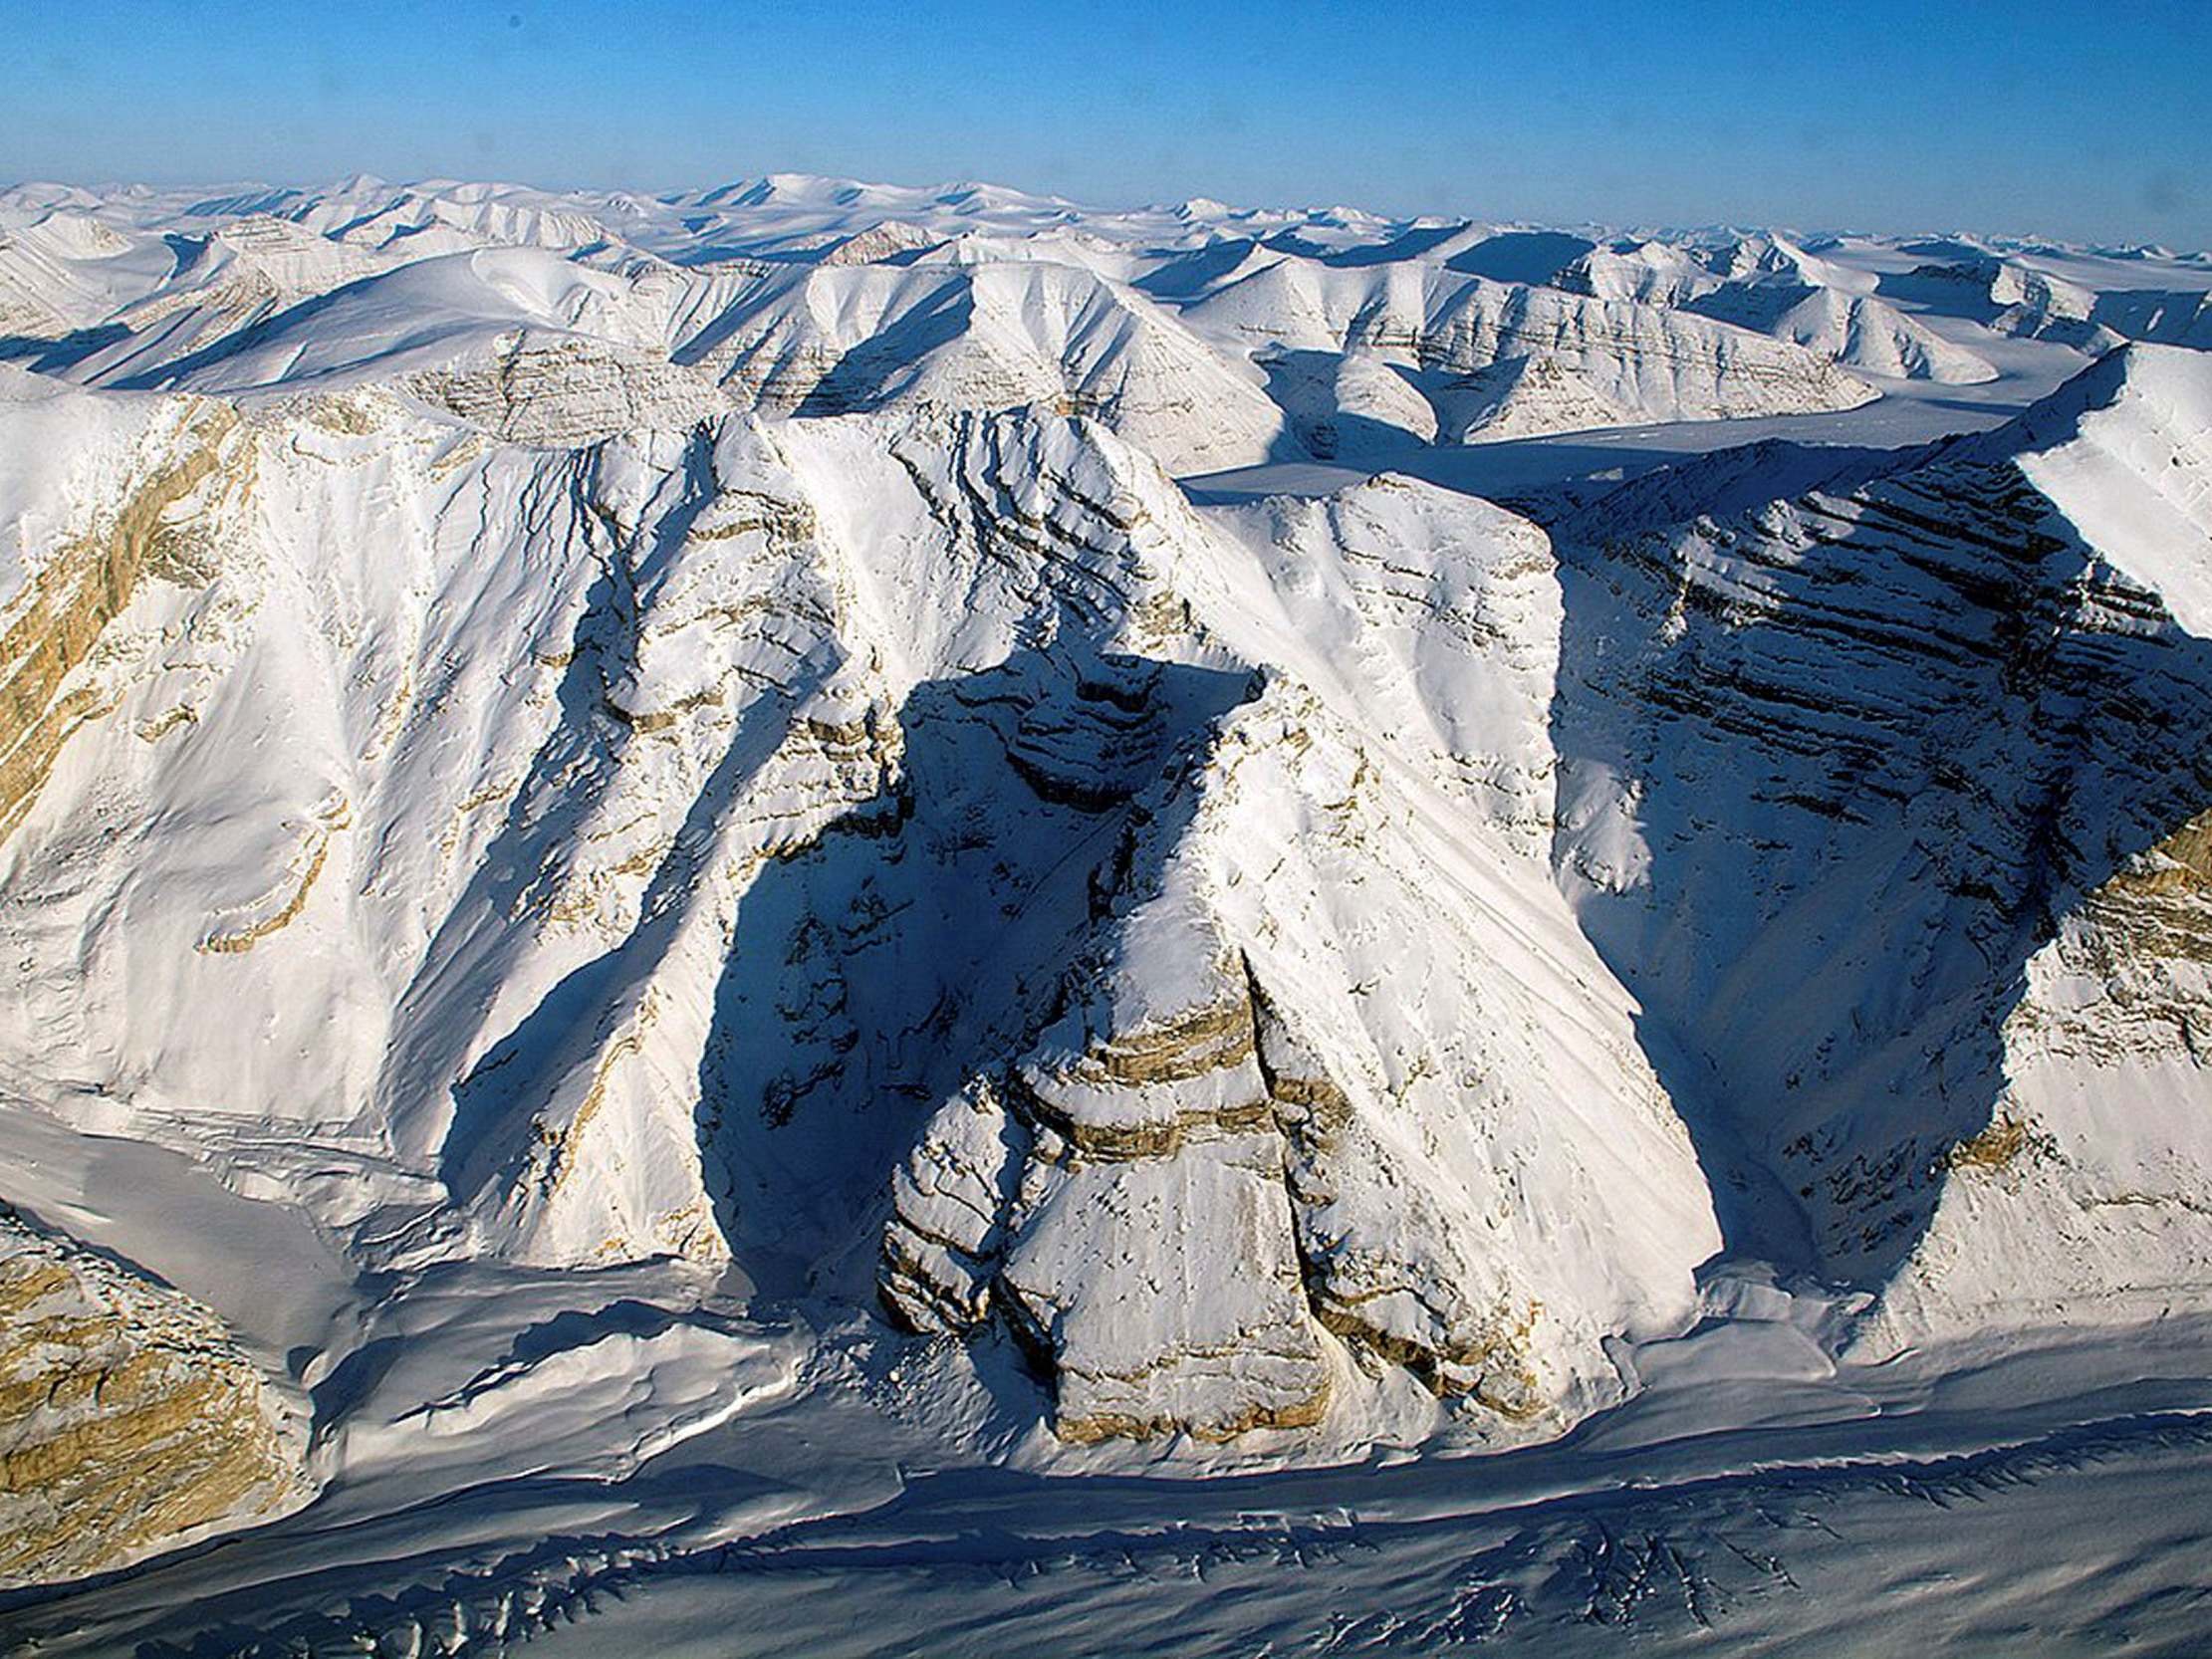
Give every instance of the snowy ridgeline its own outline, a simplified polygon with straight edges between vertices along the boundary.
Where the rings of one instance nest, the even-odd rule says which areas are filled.
[[[1637,1359],[1705,1322],[1801,1322],[1816,1367],[2212,1311],[2212,357],[2151,344],[2212,271],[2174,256],[1709,235],[1639,240],[1211,209],[1101,217],[998,192],[905,193],[788,181],[669,202],[375,184],[208,203],[21,189],[1,198],[0,765],[0,1141],[23,1224],[0,1236],[0,1363],[122,1372],[162,1319],[218,1352],[242,1447],[234,1505],[1,1571],[36,1583],[324,1497],[295,1527],[373,1529],[429,1497],[539,1478],[483,1537],[544,1536],[553,1487],[623,1495],[594,1537],[721,1536],[878,1496],[879,1465],[1120,1471],[1337,1462],[1376,1445],[1500,1449],[1548,1440],[1635,1390]],[[1915,376],[2010,386],[1974,343],[2076,377],[1995,430],[1908,450],[1734,448],[1523,516],[1395,471],[1331,490],[1196,506],[1176,472],[1619,423],[1839,411]],[[150,1381],[0,1394],[7,1445],[92,1447],[129,1504],[191,1485]],[[56,1261],[123,1320],[48,1343]],[[804,1484],[782,1501],[682,1477],[689,1460]],[[817,1468],[776,1437],[848,1446]],[[250,1583],[257,1555],[190,1569]]]
[[[2033,362],[2075,365],[2127,340],[2212,345],[2212,263],[2155,249],[2076,249],[2033,243],[1707,231],[1620,235],[1437,220],[1389,221],[1353,210],[1234,210],[1212,203],[1108,213],[981,185],[921,190],[780,175],[740,186],[654,198],[443,183],[246,191],[228,196],[25,185],[0,193],[0,353],[88,384],[243,393],[394,383],[522,442],[571,443],[640,424],[679,425],[733,406],[809,414],[1048,402],[1099,415],[1178,475],[1302,459],[1368,462],[1422,446],[1488,442],[1577,429],[1848,411],[1886,390],[1989,388]]]

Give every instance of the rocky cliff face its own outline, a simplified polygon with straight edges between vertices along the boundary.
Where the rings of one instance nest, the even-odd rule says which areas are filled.
[[[1601,1333],[1680,1317],[1689,1267],[1715,1244],[1683,1133],[1634,1049],[1624,1005],[1579,1000],[1580,943],[1500,876],[1498,843],[1453,824],[1451,802],[1347,730],[1310,694],[1279,683],[1242,706],[1145,814],[1125,883],[1105,893],[1102,937],[1027,1041],[938,1109],[898,1181],[884,1247],[885,1300],[916,1328],[973,1331],[994,1313],[1052,1364],[1064,1437],[1187,1428],[1204,1438],[1319,1419],[1338,1342],[1511,1422],[1576,1415],[1617,1386],[1598,1349]],[[1605,1215],[1569,1221],[1561,1194],[1607,1191]]]
[[[928,403],[988,409],[1045,401],[1100,418],[1175,472],[1202,472],[1266,460],[1284,424],[1252,374],[1240,374],[1146,297],[1083,269],[1032,260],[969,266],[921,264],[898,268],[841,263],[774,271],[742,292],[678,348],[678,357],[758,405],[780,413],[835,414]]]
[[[2188,623],[2205,471],[2199,361],[2133,351],[2003,434],[1961,442],[1868,480],[1654,531],[1635,528],[1651,494],[1632,489],[1574,524],[1568,654],[1590,664],[1555,720],[1568,773],[1558,858],[1594,939],[1692,1057],[1669,1086],[1702,1141],[1745,1164],[1803,1224],[1794,1242],[1776,1204],[1745,1207],[1743,1244],[1880,1286],[1899,1273],[1892,1310],[1905,1325],[1952,1327],[2006,1304],[2017,1314],[2096,1305],[2121,1318],[2139,1282],[2202,1284],[2202,1218],[2151,1193],[2194,1190],[2206,1166],[2189,1109],[2194,1063],[2153,1061],[2189,1024],[2186,847],[2206,790],[2202,744],[2212,721],[2199,639]],[[2166,985],[2159,1044],[2085,1041],[2087,1026],[2116,1034],[2150,984]],[[2111,516],[2120,498],[2131,521],[2162,500],[2174,515],[2155,561]]]
[[[2187,1136],[2121,1158],[2075,1076],[2091,1063],[2156,1095],[2193,1067],[2189,827],[2201,810],[2192,565],[2112,503],[2155,500],[2184,527],[2200,511],[2193,360],[2130,356],[2015,429],[1745,510],[1762,474],[1719,462],[1603,501],[1564,527],[1564,578],[1543,535],[1509,514],[1400,479],[1200,517],[1149,460],[1092,421],[1039,411],[717,420],[571,449],[493,444],[369,390],[245,416],[223,402],[31,395],[15,418],[84,432],[101,486],[75,486],[11,602],[9,947],[33,966],[7,1036],[10,1085],[77,1117],[207,1155],[399,1262],[470,1251],[579,1266],[669,1253],[737,1265],[779,1294],[880,1295],[906,1325],[1017,1339],[1048,1372],[1064,1438],[1300,1426],[1370,1366],[1395,1367],[1502,1424],[1569,1420],[1616,1389],[1601,1338],[1685,1316],[1693,1267],[1725,1244],[1896,1291],[1894,1317],[1968,1318],[2017,1233],[2074,1241],[2050,1272],[2085,1297],[2195,1269]],[[2175,1036],[2157,1051],[2112,1035],[2142,1022]]]
[[[1607,1342],[1680,1330],[1702,1306],[1697,1277],[1718,1256],[1767,1261],[1864,1294],[1864,1349],[2067,1317],[2150,1317],[2212,1299],[2206,1045],[2212,389],[2184,351],[2124,350],[1998,432],[1904,452],[1776,444],[1701,459],[1531,520],[1392,472],[1307,496],[1198,507],[1170,466],[1639,419],[1839,408],[1867,390],[1826,356],[1890,327],[1863,284],[1771,242],[1600,256],[1587,240],[1346,223],[1146,251],[1135,235],[1016,234],[1035,205],[873,202],[930,232],[836,233],[802,198],[777,239],[732,251],[700,240],[740,210],[708,200],[662,249],[561,239],[582,229],[536,208],[361,200],[327,248],[301,242],[324,204],[256,196],[202,252],[207,282],[98,340],[41,337],[37,373],[0,363],[0,1092],[19,1110],[188,1157],[235,1192],[305,1211],[345,1250],[364,1294],[460,1264],[718,1276],[993,1391],[993,1409],[1069,1444],[1357,1445],[1392,1399],[1491,1444],[1559,1432],[1624,1386]],[[17,1372],[22,1535],[83,1571],[292,1504],[306,1489],[276,1396],[207,1315],[61,1238],[7,1235],[0,1340]],[[1716,294],[1820,298],[1818,352],[1690,312]],[[38,289],[131,258],[42,229]],[[1577,248],[1586,293],[1479,273]],[[435,257],[387,259],[393,237],[456,237]]]
[[[306,1425],[204,1308],[69,1241],[40,1233],[0,1210],[0,1587],[50,1582],[114,1568],[192,1540],[285,1514],[314,1495],[304,1467]]]
[[[1707,420],[1851,408],[1876,395],[1821,355],[1676,309],[1549,287],[1496,282],[1425,264],[1379,264],[1350,268],[1287,257],[1213,290],[1184,312],[1190,327],[1228,351],[1250,354],[1291,385],[1285,406],[1312,426],[1375,421],[1419,437],[1421,424],[1354,401],[1319,411],[1311,383],[1321,370],[1360,353],[1389,363],[1432,410],[1439,441],[1468,442],[1641,421]]]
[[[975,1202],[991,1249],[902,1204],[891,1223],[884,1289],[913,1324],[1005,1315],[1052,1369],[1068,1438],[1310,1421],[1346,1342],[1513,1419],[1576,1413],[1614,1387],[1599,1338],[1680,1315],[1712,1236],[1690,1147],[1640,1060],[1620,1001],[1541,881],[1558,593],[1542,535],[1500,511],[1401,481],[1207,525],[1150,461],[1088,420],[1040,413],[720,423],[557,453],[486,445],[368,393],[239,422],[164,427],[84,533],[102,547],[190,546],[97,613],[19,704],[35,733],[99,664],[102,713],[26,791],[8,850],[15,945],[38,962],[10,1039],[15,1080],[78,1115],[218,1157],[405,1258],[468,1248],[578,1265],[669,1252],[737,1263],[768,1284],[865,1294],[867,1212],[908,1146],[949,1147],[1004,1204]],[[194,835],[95,832],[91,802],[153,802]],[[92,1075],[47,1071],[57,1030],[98,1060]],[[1564,1194],[1611,1190],[1598,1225]]]

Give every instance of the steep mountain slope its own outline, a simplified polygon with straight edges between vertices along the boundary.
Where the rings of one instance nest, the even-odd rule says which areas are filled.
[[[781,174],[702,191],[554,193],[516,185],[354,178],[322,189],[256,187],[212,194],[27,185],[0,192],[0,354],[83,381],[232,392],[319,377],[397,384],[525,441],[582,441],[638,420],[666,424],[707,412],[678,363],[777,416],[933,405],[987,409],[1062,396],[1183,473],[1312,458],[1377,463],[1444,446],[1648,423],[1839,414],[1871,400],[1865,380],[1997,385],[1992,404],[2018,403],[2003,381],[2062,377],[2073,356],[2132,338],[2195,343],[2208,272],[2165,253],[2121,261],[2034,244],[1700,232],[1606,236],[1444,219],[1390,220],[1351,209],[1236,209],[1208,201],[1107,213],[980,184],[914,188]],[[591,411],[538,417],[515,412],[530,401]]]
[[[1864,1500],[1898,1458],[1986,1457],[2012,1482],[2109,1443],[2146,1463],[2196,1401],[2211,1292],[2212,358],[2119,335],[2193,336],[2212,266],[2009,244],[1564,230],[1208,203],[1106,214],[984,185],[916,189],[780,175],[666,197],[357,179],[323,190],[0,192],[0,1576],[46,1586],[254,1525],[255,1540],[38,1598],[38,1641],[180,1643],[432,1646],[514,1637],[650,1574],[751,1573],[787,1542],[832,1598],[862,1536],[1012,1583],[1068,1536],[1106,1561],[1157,1555],[1130,1516],[1210,1516],[1194,1563],[1369,1546],[1362,1481],[1424,1527],[1543,1511],[1417,1625],[1339,1622],[1309,1646],[1488,1639],[1534,1606],[1601,1608],[1788,1574],[1710,1511],[1817,1487]],[[1512,479],[1518,513],[1431,480]]]
[[[20,764],[7,861],[10,947],[34,966],[4,1032],[11,1089],[201,1157],[312,1210],[379,1262],[484,1250],[529,1263],[589,1265],[668,1252],[737,1265],[780,1293],[865,1294],[864,1215],[935,1101],[968,1129],[990,1099],[1022,1114],[999,1243],[962,1267],[1051,1358],[1066,1437],[1311,1421],[1349,1338],[1514,1420],[1575,1416],[1618,1388],[1599,1341],[1687,1315],[1691,1269],[1714,1244],[1690,1147],[1632,1045],[1628,1013],[1538,876],[1551,762],[1541,734],[1559,624],[1542,537],[1504,515],[1413,484],[1379,484],[1280,530],[1340,570],[1322,591],[1260,606],[1292,571],[1200,523],[1155,466],[1089,421],[1032,413],[716,424],[570,452],[492,448],[369,392],[241,420],[221,404],[181,401],[115,495],[74,494],[79,556],[36,564],[18,598]],[[892,1278],[949,1304],[963,1296],[892,1251]],[[891,1237],[941,1234],[901,1208]]]
[[[1714,291],[1724,280],[1692,251],[1655,239],[1631,244],[1595,248],[1553,273],[1552,282],[1567,291],[1606,300],[1677,306]]]
[[[1793,343],[1854,370],[1888,379],[1925,379],[1947,384],[1979,384],[1998,378],[1998,370],[1966,347],[1944,338],[1875,296],[1875,276],[1818,256],[1786,238],[1761,236],[1732,239],[1719,247],[1682,247],[1658,240],[1594,249],[1553,276],[1555,286],[1600,299],[1676,308]]]
[[[369,262],[346,245],[312,240],[341,256],[289,300],[259,271],[156,297],[125,315],[126,335],[72,361],[70,374],[93,384],[279,396],[380,384],[460,415],[499,435],[527,443],[573,444],[642,425],[678,426],[731,407],[712,384],[669,360],[663,343],[667,317],[698,287],[647,261],[634,273],[602,271],[532,248],[489,249],[392,265]]]
[[[1192,327],[1230,351],[1248,352],[1257,361],[1328,359],[1363,347],[1420,375],[1445,432],[1455,441],[1647,420],[1713,419],[1848,408],[1872,399],[1874,391],[1802,349],[1659,307],[1462,276],[1444,267],[1409,263],[1337,268],[1295,258],[1277,262],[1207,296],[1185,313]]]
[[[1920,379],[1945,384],[1980,384],[1997,378],[1997,369],[1973,352],[1945,340],[1872,295],[1785,282],[1728,284],[1687,302],[1690,310],[1793,342],[1853,369],[1893,379]]]
[[[1561,871],[1589,930],[1684,1058],[1662,1073],[1691,1126],[1766,1195],[1722,1214],[1732,1245],[1879,1287],[1901,1274],[1885,1325],[1895,1339],[1995,1318],[2127,1317],[2204,1296],[2212,1238],[2192,1198],[2212,1175],[2191,1099],[2201,1086],[2188,1043],[2202,975],[2191,959],[2191,825],[2206,803],[2212,688],[2197,619],[2206,517],[2205,358],[2133,347],[2009,427],[1859,482],[1651,531],[1638,526],[1651,501],[1683,499],[1633,486],[1569,523],[1567,660],[1580,664],[1554,714],[1564,764]],[[2115,1036],[2138,1019],[2172,1036],[2141,1045]]]
[[[0,1589],[121,1566],[187,1541],[296,1510],[313,1495],[305,1470],[305,1425],[206,1309],[64,1239],[47,1238],[0,1209]]]
[[[1931,263],[1883,280],[1882,292],[1917,301],[1933,312],[1964,317],[1999,335],[2049,341],[2096,355],[2111,349],[2125,337],[2094,319],[2098,295],[2081,285],[2019,261],[1980,256],[1949,263]]]
[[[829,414],[930,404],[987,410],[1052,399],[1099,417],[1176,472],[1216,470],[1266,459],[1282,427],[1281,416],[1260,390],[1144,297],[1082,269],[1037,258],[972,265],[813,266],[762,281],[677,347],[677,357],[776,413]]]
[[[0,337],[30,342],[53,342],[81,329],[93,328],[157,286],[173,265],[172,259],[136,248],[130,238],[94,217],[59,209],[0,213]]]

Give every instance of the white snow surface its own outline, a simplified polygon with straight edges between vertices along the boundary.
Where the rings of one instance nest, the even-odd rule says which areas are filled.
[[[0,1201],[204,1307],[311,1424],[296,1513],[112,1576],[0,1596],[0,1634],[36,1652],[475,1651],[529,1636],[562,1651],[868,1653],[1606,1651],[1741,1642],[1765,1651],[2188,1651],[2203,1638],[2212,1247],[2212,380],[2203,257],[1984,239],[1500,225],[1209,203],[1108,213],[981,184],[920,189],[782,175],[661,197],[436,181],[189,192],[24,185],[0,193]]]

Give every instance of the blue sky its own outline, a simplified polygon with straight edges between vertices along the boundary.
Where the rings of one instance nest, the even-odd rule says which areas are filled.
[[[1547,4],[1125,3],[704,4],[694,0],[395,0],[375,5],[0,0],[12,61],[0,123],[0,176],[161,182],[439,174],[657,189],[790,169],[918,183],[978,177],[1111,205],[1206,194],[1241,203],[1352,202],[1385,211],[1661,223],[1731,220],[1814,228],[1970,229],[2212,246],[2212,0],[1851,0],[1796,5],[1750,0],[1560,0]]]

